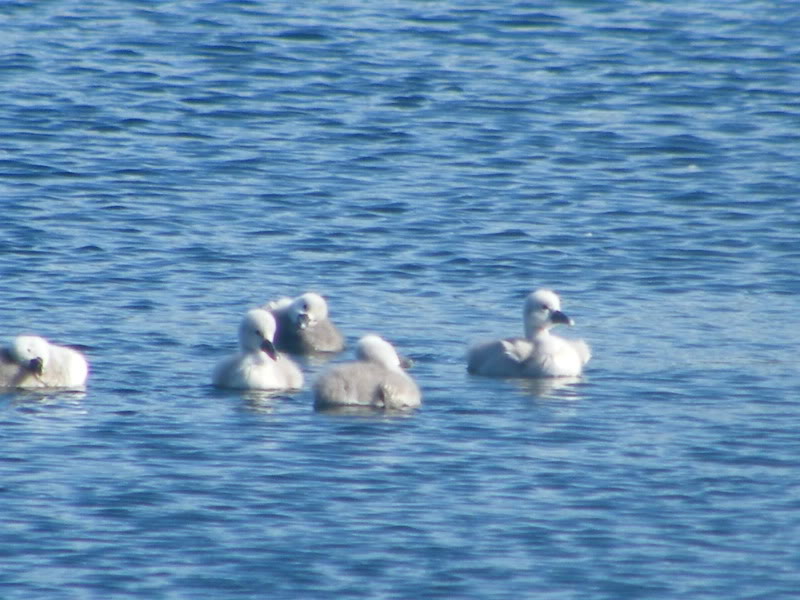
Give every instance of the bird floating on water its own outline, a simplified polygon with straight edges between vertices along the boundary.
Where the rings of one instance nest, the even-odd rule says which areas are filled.
[[[549,329],[558,324],[573,325],[573,321],[562,310],[559,296],[551,290],[539,289],[528,295],[524,304],[523,315],[525,338],[513,337],[480,344],[468,349],[468,372],[479,375],[502,377],[573,377],[581,374],[583,367],[591,357],[590,348],[585,341],[562,338],[551,333]]]

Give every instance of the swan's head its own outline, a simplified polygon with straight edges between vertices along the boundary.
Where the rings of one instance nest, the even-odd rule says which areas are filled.
[[[272,314],[266,310],[260,308],[256,308],[248,311],[242,320],[239,329],[239,337],[240,347],[243,352],[250,352],[263,351],[274,360],[277,356],[273,341],[276,330],[276,322]]]
[[[375,363],[388,369],[397,371],[402,369],[402,364],[393,346],[388,342],[382,338],[373,334],[368,334],[359,339],[356,348],[356,355],[358,360]]]
[[[49,343],[45,339],[38,336],[26,335],[20,335],[15,338],[10,350],[13,359],[24,368],[37,375],[42,375],[43,372],[49,361]]]
[[[311,292],[307,292],[293,300],[290,309],[290,314],[292,322],[300,329],[304,329],[313,326],[317,323],[328,318],[328,307],[324,298],[318,294]]]
[[[526,334],[529,338],[537,332],[548,329],[553,326],[559,324],[573,325],[572,319],[562,312],[560,298],[555,292],[547,289],[539,289],[528,295],[524,304],[523,313]]]

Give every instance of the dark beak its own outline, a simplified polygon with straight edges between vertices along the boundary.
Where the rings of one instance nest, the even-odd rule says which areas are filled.
[[[551,315],[551,320],[554,324],[558,324],[573,325],[573,320],[564,313],[560,311],[554,311]]]
[[[308,325],[310,321],[310,317],[305,313],[299,313],[297,321],[299,329],[305,329]]]
[[[272,342],[265,339],[259,348],[263,351],[274,360],[278,359],[277,358],[277,353],[275,348]]]
[[[43,360],[37,357],[29,361],[27,368],[36,375],[41,376],[43,372]]]

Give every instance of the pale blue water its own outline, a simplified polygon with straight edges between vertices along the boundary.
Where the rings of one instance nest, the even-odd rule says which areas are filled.
[[[54,0],[0,3],[0,332],[5,340],[24,330],[85,347],[93,369],[86,394],[0,394],[0,597],[5,599],[164,598],[619,598],[794,599],[800,586],[800,375],[800,167],[800,9],[792,2],[403,2],[130,2]],[[367,331],[379,332],[416,361],[412,372],[424,392],[424,408],[406,418],[337,417],[314,413],[309,387],[291,397],[267,398],[214,391],[208,384],[213,363],[234,349],[238,320],[247,307],[310,289],[323,292],[350,343]],[[580,383],[556,387],[471,377],[464,372],[464,350],[470,342],[521,332],[521,302],[527,292],[544,284],[558,290],[577,327],[562,333],[587,338],[596,353]],[[309,383],[325,364],[304,364]]]

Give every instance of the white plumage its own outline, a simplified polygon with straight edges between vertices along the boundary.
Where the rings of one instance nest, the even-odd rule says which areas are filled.
[[[10,346],[0,351],[0,387],[33,388],[56,388],[83,389],[88,375],[88,364],[83,355],[75,349],[54,344],[41,337],[32,335],[20,335],[15,338]]]
[[[573,377],[581,374],[583,367],[591,357],[589,346],[582,340],[565,339],[551,333],[550,328],[558,324],[572,325],[573,321],[562,312],[559,296],[551,290],[541,289],[530,294],[526,299],[523,310],[525,338],[507,338],[473,346],[467,353],[468,371],[473,374],[502,377]]]
[[[240,324],[239,331],[240,352],[224,359],[217,364],[212,377],[213,384],[218,387],[251,390],[276,390],[299,389],[303,384],[303,376],[298,366],[288,357],[277,352],[273,344],[276,327],[275,319],[269,311],[259,308],[248,310]]]

